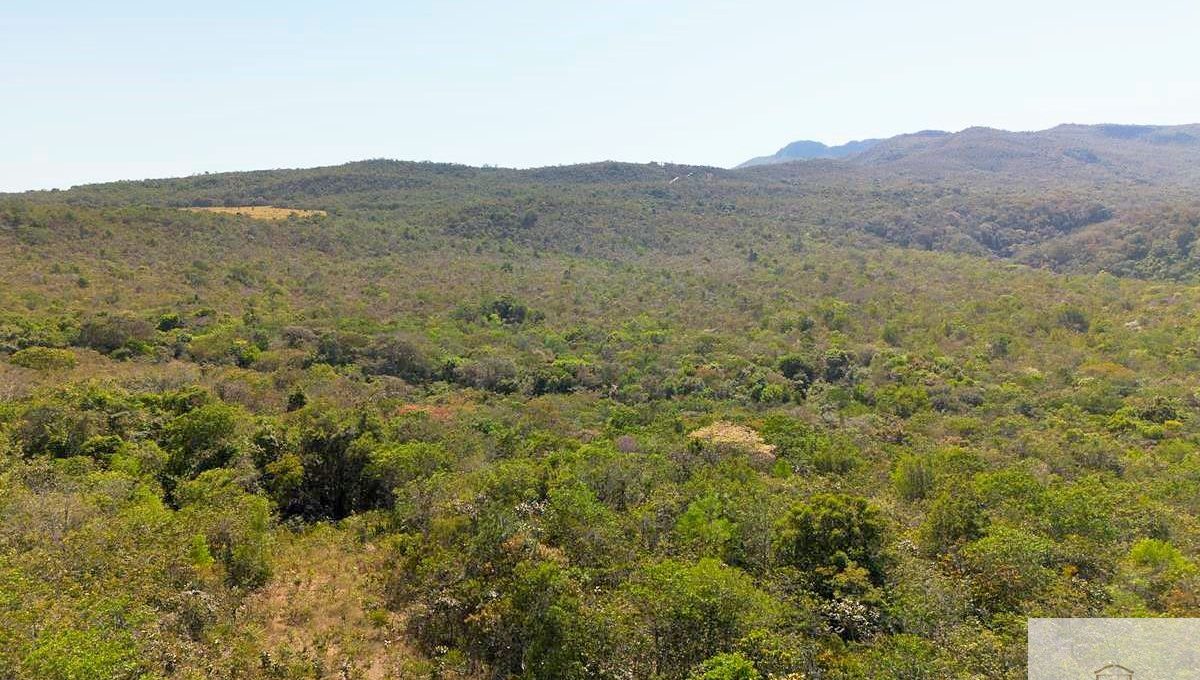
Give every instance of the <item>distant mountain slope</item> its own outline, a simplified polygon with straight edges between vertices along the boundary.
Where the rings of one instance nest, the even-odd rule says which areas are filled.
[[[853,160],[861,165],[878,167],[905,174],[940,177],[962,172],[1057,176],[1068,173],[1080,179],[1116,179],[1150,182],[1192,181],[1200,177],[1197,164],[1200,160],[1200,126],[1062,125],[1048,130],[1033,132],[1011,132],[986,128],[971,128],[948,136],[902,135],[885,141]]]
[[[735,167],[740,168],[822,158],[842,158],[867,151],[881,141],[877,139],[867,139],[848,142],[842,145],[830,146],[820,142],[809,140],[802,140],[790,143],[772,155],[753,158]]]
[[[1200,126],[1107,125],[1062,125],[1043,131],[1013,132],[976,126],[956,133],[926,131],[874,141],[867,148],[840,156],[843,166],[870,171],[874,175],[936,181],[962,179],[976,181],[992,179],[1017,182],[1070,180],[1089,184],[1109,182],[1180,185],[1200,181]],[[782,157],[782,151],[768,163],[785,163],[796,159]],[[741,166],[762,165],[751,161]]]
[[[513,246],[621,262],[651,254],[682,258],[733,248],[763,254],[781,246],[801,248],[812,239],[870,250],[887,244],[997,258],[1061,271],[1092,272],[1160,279],[1200,281],[1200,126],[1063,126],[1040,132],[1010,132],[976,127],[956,133],[926,131],[882,140],[853,155],[732,170],[681,165],[604,162],[519,170],[377,159],[321,168],[228,173],[80,186],[70,190],[0,195],[0,233],[26,245],[76,239],[86,231],[117,232],[120,224],[135,223],[147,234],[153,223],[187,236],[178,242],[193,251],[221,234],[234,241],[260,233],[334,252],[381,253],[400,251],[425,238],[428,248]],[[291,220],[271,227],[245,218],[196,215],[176,208],[261,206],[326,212],[322,220]],[[796,145],[791,153],[822,151],[815,143]]]

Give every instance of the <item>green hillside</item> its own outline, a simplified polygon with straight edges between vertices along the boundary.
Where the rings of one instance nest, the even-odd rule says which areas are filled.
[[[203,175],[0,196],[0,678],[1023,678],[1026,616],[1200,616],[1200,291],[1193,252],[1200,212],[1178,159],[1154,160],[1125,175],[1024,160],[994,171],[965,166],[957,152],[914,145],[888,162],[818,160],[740,170],[612,163],[516,170],[374,160],[326,168]],[[181,208],[258,206],[326,212],[272,221]]]

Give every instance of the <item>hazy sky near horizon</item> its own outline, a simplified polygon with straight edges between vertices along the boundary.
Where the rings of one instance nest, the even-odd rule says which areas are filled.
[[[1024,131],[1065,123],[1200,123],[1199,2],[1109,1],[908,2],[870,0],[831,2],[664,0],[585,2],[554,1],[228,2],[179,3],[3,0],[0,17],[0,191],[69,186],[86,182],[193,174],[198,172],[323,165],[376,157],[524,167],[604,160],[663,161],[729,166],[803,138],[833,143],[932,128],[956,130],[976,124]]]

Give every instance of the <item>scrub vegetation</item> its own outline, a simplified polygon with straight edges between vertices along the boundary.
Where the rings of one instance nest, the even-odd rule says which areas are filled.
[[[826,160],[739,170],[611,163],[521,171],[371,160],[337,167],[118,183],[0,197],[0,677],[73,680],[84,678],[1024,678],[1026,616],[1200,616],[1200,298],[1192,249],[1200,213],[1183,188],[1156,174],[1137,182],[1052,172],[1016,179],[951,170],[936,178]],[[288,205],[286,220],[183,207]]]

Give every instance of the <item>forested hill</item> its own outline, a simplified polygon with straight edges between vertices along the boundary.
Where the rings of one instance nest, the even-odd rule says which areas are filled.
[[[889,139],[858,155],[843,160],[817,160],[736,170],[663,164],[601,163],[519,170],[377,160],[313,169],[210,174],[184,178],[110,183],[0,197],[0,227],[31,237],[43,221],[56,221],[54,205],[107,210],[143,206],[162,208],[263,205],[325,210],[337,219],[325,225],[361,229],[364,217],[393,234],[400,231],[452,237],[483,236],[519,244],[617,259],[644,248],[689,253],[715,239],[747,248],[769,241],[814,239],[864,247],[881,244],[995,257],[1060,271],[1109,272],[1124,276],[1191,281],[1200,269],[1192,249],[1200,222],[1200,203],[1190,186],[1200,159],[1195,127],[1063,126],[1041,133],[1010,133],[976,128],[956,134],[924,133]],[[183,219],[175,213],[161,213],[161,219]]]
[[[614,163],[517,170],[375,160],[317,169],[215,174],[0,196],[0,679],[427,680],[850,680],[1024,677],[1026,617],[1200,616],[1200,291],[1193,249],[1200,211],[1188,187],[1165,181],[1071,172],[1017,155],[993,169],[968,166],[978,144],[913,138],[891,160],[818,160],[742,170]]]

